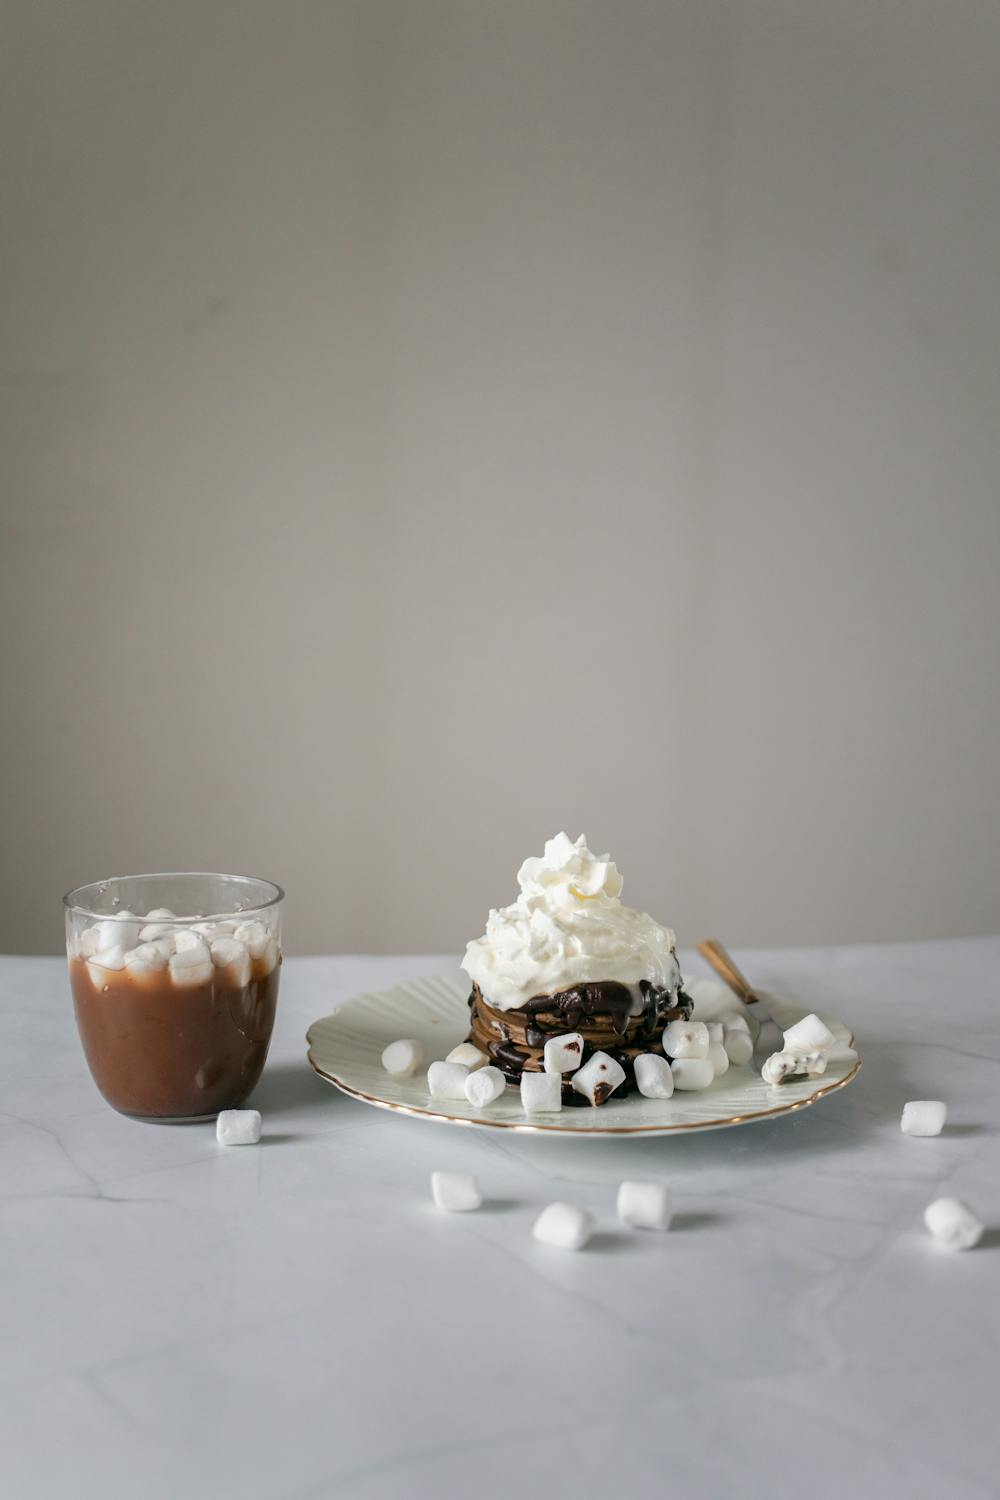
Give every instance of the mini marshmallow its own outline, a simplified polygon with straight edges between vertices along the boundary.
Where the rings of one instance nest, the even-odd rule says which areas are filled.
[[[725,1015],[723,1023],[725,1032],[736,1031],[743,1031],[750,1035],[751,1031],[750,1023],[746,1015],[741,1011]]]
[[[170,940],[173,949],[177,932],[176,928],[173,924],[156,922],[143,926],[138,935],[140,942],[148,942],[162,940]]]
[[[977,1244],[983,1233],[983,1225],[964,1202],[948,1197],[936,1200],[925,1209],[924,1220],[926,1227],[937,1240],[950,1249],[962,1250],[971,1248]]]
[[[712,1064],[715,1077],[720,1077],[728,1071],[730,1064],[730,1059],[722,1042],[713,1041],[709,1046],[708,1060]]]
[[[828,1060],[826,1053],[820,1051],[805,1053],[782,1051],[767,1058],[762,1066],[761,1073],[763,1081],[771,1085],[778,1085],[787,1078],[798,1076],[820,1076],[825,1072]]]
[[[553,1073],[522,1071],[520,1085],[521,1104],[526,1114],[559,1112],[562,1108],[562,1082],[561,1075]]]
[[[183,959],[185,963],[202,962],[210,962],[211,956],[209,947],[199,936],[189,933],[178,933],[175,956]]]
[[[205,983],[212,978],[214,971],[209,949],[200,941],[197,948],[188,948],[173,954],[168,960],[170,974],[175,985],[192,986]]]
[[[201,950],[208,952],[208,945],[200,932],[192,928],[182,928],[176,931],[175,940],[175,949],[178,953]]]
[[[668,1230],[671,1220],[671,1190],[668,1185],[656,1182],[634,1181],[623,1181],[619,1188],[617,1198],[617,1210],[620,1221],[632,1227],[662,1230]]]
[[[713,1044],[722,1044],[724,1037],[724,1024],[720,1021],[710,1021],[705,1023],[709,1034],[709,1039],[710,1049]]]
[[[481,1207],[482,1197],[477,1178],[472,1174],[450,1171],[434,1171],[431,1175],[431,1188],[433,1200],[438,1208],[446,1212],[462,1212],[475,1211]]]
[[[123,949],[119,946],[113,948],[101,950],[88,960],[88,968],[95,983],[103,986],[106,981],[108,971],[119,971],[125,968],[125,954]]]
[[[701,1058],[685,1056],[675,1059],[671,1065],[675,1088],[684,1091],[696,1091],[706,1088],[714,1081],[715,1071],[712,1062],[706,1057]]]
[[[469,1069],[460,1064],[443,1061],[435,1061],[430,1065],[427,1075],[428,1087],[432,1098],[448,1100],[465,1100],[465,1083],[469,1075]]]
[[[549,1073],[563,1074],[577,1071],[581,1065],[584,1042],[580,1033],[568,1033],[548,1039],[544,1046],[544,1070]]]
[[[500,1070],[492,1066],[487,1066],[471,1072],[465,1082],[465,1096],[469,1103],[477,1108],[486,1108],[504,1094],[506,1086],[505,1076]]]
[[[164,953],[159,943],[146,943],[129,950],[124,956],[124,962],[127,969],[138,974],[146,974],[163,970],[166,966],[170,954]]]
[[[235,939],[243,943],[248,949],[253,958],[262,958],[268,954],[271,941],[271,935],[267,927],[259,921],[252,920],[238,924],[232,934]]]
[[[590,1239],[594,1226],[594,1216],[586,1210],[565,1202],[553,1202],[546,1207],[535,1222],[532,1233],[535,1239],[542,1243],[559,1249],[575,1251],[582,1249]]]
[[[944,1102],[935,1100],[909,1101],[904,1106],[900,1122],[902,1132],[916,1137],[930,1137],[939,1135],[945,1123],[947,1115],[947,1107]]]
[[[97,941],[98,951],[111,949],[118,947],[125,949],[132,947],[139,941],[141,928],[143,924],[131,911],[123,910],[99,924],[99,937]]]
[[[617,1061],[605,1052],[595,1052],[584,1066],[572,1076],[571,1083],[574,1090],[589,1100],[592,1106],[601,1106],[626,1079],[625,1071]]]
[[[709,1045],[709,1035],[707,1026],[700,1022],[676,1020],[668,1024],[663,1033],[662,1044],[665,1052],[671,1059],[684,1057],[688,1058],[703,1059],[707,1058]]]
[[[146,915],[145,920],[150,923],[174,921],[176,913],[166,908],[156,908],[149,911]]]
[[[162,954],[165,961],[175,952],[175,945],[172,937],[164,937],[155,939],[148,943],[140,945],[152,947]]]
[[[230,937],[221,937],[211,942],[210,953],[213,964],[217,967],[232,969],[232,978],[241,986],[249,983],[251,975],[251,962],[249,952],[243,944]]]
[[[772,1054],[766,1059],[761,1068],[761,1075],[764,1082],[770,1085],[778,1085],[788,1076],[793,1074],[796,1064],[796,1060],[792,1055],[781,1052],[777,1052]]]
[[[389,1044],[381,1054],[382,1067],[391,1075],[400,1078],[409,1078],[422,1067],[425,1057],[425,1052],[421,1043],[413,1039],[401,1039]]]
[[[91,957],[99,951],[100,945],[100,926],[96,925],[86,929],[78,939],[77,946],[80,955],[84,957]]]
[[[784,1032],[782,1051],[800,1054],[806,1054],[826,1051],[833,1046],[836,1039],[831,1031],[817,1015],[810,1014]]]
[[[450,1063],[458,1063],[466,1067],[471,1072],[486,1066],[488,1062],[488,1056],[470,1042],[463,1042],[455,1047],[447,1054],[446,1061]]]
[[[269,935],[266,942],[262,946],[259,952],[253,956],[254,965],[259,973],[264,974],[270,973],[278,964],[280,959],[280,952],[277,941],[274,937]]]
[[[670,1098],[674,1091],[674,1078],[670,1065],[665,1058],[653,1053],[645,1053],[635,1057],[634,1072],[637,1089],[642,1096],[649,1098]]]
[[[259,1142],[261,1135],[262,1121],[260,1112],[253,1109],[231,1109],[222,1111],[218,1114],[216,1128],[217,1141],[224,1146],[235,1146],[255,1144]]]
[[[731,1027],[727,1024],[724,1035],[724,1048],[731,1063],[738,1066],[749,1064],[753,1055],[753,1042],[745,1022],[742,1027]]]
[[[119,944],[108,948],[101,949],[95,954],[93,962],[103,969],[120,970],[125,967],[125,950]]]

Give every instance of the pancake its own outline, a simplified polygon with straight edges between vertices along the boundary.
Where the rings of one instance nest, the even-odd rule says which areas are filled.
[[[500,1009],[490,1004],[475,983],[469,998],[470,1030],[467,1039],[488,1056],[490,1063],[502,1071],[510,1084],[519,1085],[522,1071],[543,1071],[545,1041],[575,1031],[584,1041],[580,1067],[597,1051],[606,1053],[620,1063],[627,1076],[612,1097],[620,1098],[635,1090],[634,1059],[641,1053],[651,1052],[665,1057],[661,1034],[671,1020],[690,1019],[693,1004],[681,989],[668,990],[643,979],[634,985],[610,981],[577,984],[554,993],[534,997],[521,1007]],[[571,1087],[570,1074],[564,1074],[562,1092],[564,1105],[585,1105],[589,1102]]]

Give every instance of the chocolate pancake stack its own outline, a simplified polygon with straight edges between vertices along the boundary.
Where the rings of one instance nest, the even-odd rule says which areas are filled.
[[[469,998],[471,1027],[468,1039],[516,1086],[523,1071],[542,1071],[545,1042],[551,1038],[577,1031],[584,1039],[581,1067],[595,1051],[607,1053],[621,1064],[627,1078],[614,1093],[615,1100],[635,1090],[634,1059],[641,1053],[652,1052],[663,1056],[662,1033],[669,1021],[690,1018],[693,1004],[680,988],[672,992],[644,980],[632,986],[614,981],[584,983],[550,994],[537,996],[519,1008],[499,1009],[489,1004],[476,983]],[[562,1092],[563,1105],[586,1105],[588,1101],[572,1089],[569,1073],[563,1075]]]

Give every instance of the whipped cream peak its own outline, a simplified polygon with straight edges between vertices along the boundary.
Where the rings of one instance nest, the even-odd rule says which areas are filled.
[[[608,854],[595,857],[587,847],[585,835],[580,835],[574,843],[563,831],[545,843],[543,856],[527,858],[516,876],[523,896],[529,899],[548,899],[567,908],[576,900],[590,900],[602,895],[613,897],[620,896],[623,884],[621,875]]]
[[[622,876],[608,854],[594,856],[583,834],[573,842],[563,831],[546,842],[542,856],[525,859],[517,876],[521,894],[512,905],[490,911],[484,936],[469,943],[462,966],[490,1005],[502,1010],[518,1008],[537,996],[554,993],[580,983],[617,982],[632,986],[644,980],[673,992],[681,985],[674,934],[646,915],[621,904]]]

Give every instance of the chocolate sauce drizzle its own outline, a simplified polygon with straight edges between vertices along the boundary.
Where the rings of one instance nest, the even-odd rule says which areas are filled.
[[[640,981],[641,1009],[633,1015],[634,989],[614,981],[581,984],[551,995],[538,996],[515,1010],[501,1011],[488,1004],[475,984],[469,997],[471,1028],[468,1039],[485,1052],[511,1083],[518,1084],[523,1069],[540,1070],[546,1040],[573,1030],[585,1038],[581,1065],[596,1051],[604,1051],[621,1063],[627,1078],[612,1097],[619,1098],[634,1090],[634,1059],[644,1051],[664,1055],[661,1038],[663,1029],[672,1019],[689,1019],[694,1005],[681,988],[674,992]],[[588,1102],[572,1089],[568,1075],[563,1075],[563,1105],[582,1105]]]

